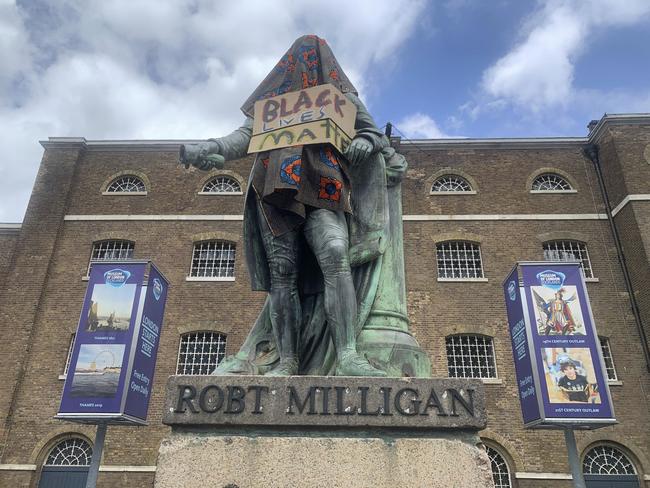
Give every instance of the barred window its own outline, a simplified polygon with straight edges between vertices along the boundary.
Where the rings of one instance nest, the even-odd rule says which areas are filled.
[[[437,179],[433,184],[431,190],[432,193],[445,192],[471,192],[472,190],[471,185],[462,177],[455,175],[446,175]]]
[[[75,336],[77,334],[72,334],[71,337],[70,341],[66,358],[65,366],[64,367],[63,376],[67,375],[70,364],[71,359],[74,346]]]
[[[146,187],[143,181],[139,177],[132,175],[127,175],[125,176],[121,176],[112,181],[107,187],[106,192],[111,193],[119,193],[142,192],[146,192]]]
[[[557,241],[550,241],[543,243],[544,259],[548,261],[560,261],[567,262],[580,261],[586,278],[593,278],[593,273],[586,244],[584,242],[567,240],[559,240]]]
[[[556,174],[550,173],[542,174],[536,177],[532,185],[532,190],[537,191],[567,191],[573,189],[567,180]]]
[[[599,339],[605,365],[607,376],[608,381],[615,381],[618,379],[614,364],[610,346],[609,339],[605,337],[599,337]]]
[[[609,475],[637,475],[636,470],[633,464],[630,460],[622,451],[611,445],[601,445],[593,448],[588,451],[584,458],[583,465],[583,474]]]
[[[436,244],[437,257],[438,278],[464,279],[471,278],[483,278],[483,274],[480,247],[478,244],[464,241],[449,241]]]
[[[68,438],[56,444],[50,452],[44,464],[47,466],[90,466],[92,455],[92,447],[88,442],[80,438]]]
[[[492,338],[486,336],[462,334],[446,337],[446,351],[448,366],[448,373],[449,377],[462,378],[497,378],[496,369],[495,357]]]
[[[238,181],[233,178],[226,176],[216,176],[208,181],[204,186],[201,193],[215,193],[219,194],[228,193],[242,193],[241,187]]]
[[[226,335],[215,332],[193,332],[181,336],[178,357],[176,374],[191,375],[210,375],[225,356],[226,340]]]
[[[192,261],[190,273],[190,277],[221,278],[234,278],[234,273],[235,257],[236,247],[234,243],[223,241],[204,241],[195,244],[193,250]]]
[[[486,450],[490,461],[492,474],[495,488],[511,488],[512,486],[510,472],[505,458],[495,449],[487,445],[486,446]]]

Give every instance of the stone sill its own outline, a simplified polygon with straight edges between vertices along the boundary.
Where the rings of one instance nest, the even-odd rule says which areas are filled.
[[[147,196],[148,192],[147,191],[143,192],[110,192],[104,191],[103,190],[102,195],[113,196]]]
[[[610,386],[623,386],[623,382],[620,380],[608,380],[607,383]]]
[[[240,191],[241,192],[220,192],[222,193],[216,192],[200,192],[196,193],[199,195],[218,196],[240,196],[244,194],[244,193]]]
[[[488,278],[437,278],[438,283],[439,282],[488,282]]]
[[[531,195],[532,194],[570,194],[577,193],[577,190],[573,189],[571,190],[530,190]]]
[[[191,282],[230,282],[235,281],[235,277],[192,277],[188,276],[187,278],[186,276],[186,281]]]
[[[483,384],[490,385],[499,385],[503,384],[503,380],[500,378],[482,378],[480,379]]]
[[[461,195],[475,195],[478,193],[475,191],[441,191],[439,192],[431,192],[428,194],[433,195],[439,196],[454,195],[454,196]]]
[[[591,278],[585,278],[585,282],[591,283],[595,283],[599,282],[599,278],[593,277]]]

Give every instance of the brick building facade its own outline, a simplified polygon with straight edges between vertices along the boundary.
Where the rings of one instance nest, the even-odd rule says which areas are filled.
[[[606,463],[603,451],[619,457],[621,473],[633,474],[642,486],[650,486],[650,378],[647,354],[650,319],[650,115],[608,115],[592,128],[589,137],[559,138],[391,141],[410,163],[403,185],[405,260],[411,331],[430,356],[434,377],[450,375],[448,343],[455,337],[477,337],[494,355],[494,362],[482,371],[488,400],[489,427],[481,433],[505,487],[567,487],[571,485],[562,432],[523,430],[501,284],[516,260],[543,260],[569,245],[590,269],[587,286],[598,331],[613,365],[609,383],[619,425],[577,434],[579,451],[595,466]],[[23,225],[0,224],[0,359],[5,379],[0,385],[0,486],[37,486],[44,465],[62,442],[76,440],[91,446],[95,429],[52,419],[58,408],[71,339],[77,325],[91,252],[103,243],[128,242],[132,258],[153,260],[171,282],[147,427],[109,427],[99,480],[99,486],[149,486],[153,480],[158,446],[169,430],[161,422],[164,382],[177,371],[180,343],[197,339],[187,333],[214,332],[209,341],[225,341],[225,354],[237,352],[264,300],[263,294],[251,292],[244,260],[241,230],[245,185],[253,158],[227,163],[227,171],[202,172],[177,165],[178,141],[87,141],[81,138],[51,138],[41,144],[46,148]],[[219,279],[190,275],[195,244],[213,241],[235,245],[234,276],[228,271]],[[480,251],[480,263],[471,265],[477,273],[449,279],[441,268],[440,257],[458,243]],[[631,298],[594,164],[582,149],[595,146],[635,300]],[[106,191],[122,177],[134,177],[140,191]],[[205,185],[218,176],[227,177],[206,190]]]

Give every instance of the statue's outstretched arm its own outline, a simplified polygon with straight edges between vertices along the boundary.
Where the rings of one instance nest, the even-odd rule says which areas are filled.
[[[372,117],[367,110],[365,106],[357,96],[350,92],[344,95],[357,106],[357,112],[355,124],[356,135],[345,154],[352,165],[357,164],[363,161],[369,156],[378,152],[388,146],[389,142],[380,129],[378,129]]]
[[[220,138],[208,139],[208,141],[196,144],[189,144],[181,145],[179,155],[180,162],[186,166],[193,165],[203,170],[208,170],[214,168],[222,168],[225,161],[236,159],[246,156],[252,133],[253,119],[248,116],[243,125],[228,135]]]

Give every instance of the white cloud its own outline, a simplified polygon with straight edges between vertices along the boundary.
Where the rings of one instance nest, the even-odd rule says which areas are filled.
[[[443,132],[438,126],[436,122],[428,115],[421,113],[414,113],[405,117],[399,122],[395,124],[396,128],[407,137],[415,139],[422,138],[430,139],[445,138],[451,137]]]
[[[650,3],[646,0],[596,0],[584,1],[562,0],[547,0],[526,22],[522,30],[522,40],[509,52],[483,73],[482,87],[488,96],[505,101],[534,112],[549,108],[561,107],[571,101],[575,91],[573,83],[575,62],[588,46],[590,35],[600,28],[629,25],[646,20],[650,14]]]
[[[238,108],[298,35],[314,33],[327,39],[349,77],[362,93],[371,93],[368,74],[372,65],[389,65],[400,47],[414,33],[423,16],[426,0],[304,2],[299,0],[286,0],[280,4],[257,0],[235,2],[134,0],[90,0],[30,1],[18,6],[7,0],[0,0],[0,59],[4,60],[0,76],[0,145],[11,149],[0,164],[0,221],[21,221],[42,151],[36,141],[52,136],[83,136],[87,138],[205,138],[228,133],[244,118]]]

